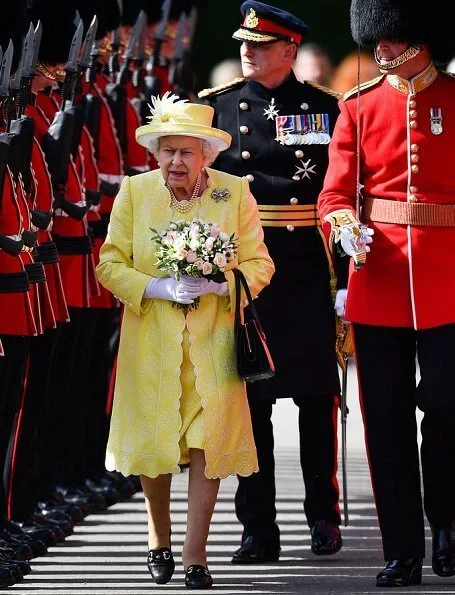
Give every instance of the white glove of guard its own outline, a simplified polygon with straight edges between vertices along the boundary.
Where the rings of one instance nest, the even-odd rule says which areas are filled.
[[[227,282],[218,283],[203,277],[195,277],[187,275],[182,275],[180,281],[182,285],[188,293],[197,297],[209,293],[213,293],[220,297],[227,296],[229,293]]]
[[[336,312],[339,317],[343,318],[345,314],[345,310],[347,298],[347,289],[341,289],[337,291],[335,301],[334,308]]]
[[[359,249],[363,249],[367,252],[370,252],[370,247],[367,245],[372,243],[373,241],[374,230],[363,224],[358,224],[358,227],[356,231],[360,231],[360,236],[354,234],[351,226],[340,226],[340,242],[344,252],[349,256],[353,257],[355,255],[359,253]]]
[[[193,304],[197,294],[193,291],[184,286],[182,282],[178,281],[174,278],[163,278],[151,277],[146,286],[143,296],[145,298],[154,298],[167,300],[183,304]]]

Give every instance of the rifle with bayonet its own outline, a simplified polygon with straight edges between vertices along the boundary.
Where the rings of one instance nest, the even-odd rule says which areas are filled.
[[[144,79],[144,86],[143,91],[146,103],[151,103],[151,97],[159,95],[162,93],[162,83],[160,78],[156,74],[156,69],[160,67],[161,53],[161,48],[165,39],[167,24],[168,26],[169,16],[172,4],[172,0],[164,0],[161,10],[161,17],[156,29],[154,37],[154,43],[153,50],[146,65],[146,69],[147,73]],[[145,116],[141,119],[144,124],[146,123]]]
[[[198,12],[196,7],[193,7],[188,17],[183,11],[180,18],[177,34],[174,54],[169,71],[169,81],[173,90],[179,97],[184,98],[191,99],[194,84],[192,63],[191,62],[191,52],[196,28]]]
[[[83,25],[80,17],[71,43],[69,55],[65,70],[66,74],[62,89],[62,104],[61,109],[57,111],[51,124],[43,140],[43,147],[52,181],[54,197],[54,209],[60,208],[69,216],[77,220],[82,220],[86,213],[87,207],[73,203],[66,198],[65,190],[69,166],[74,145],[74,136],[76,131],[75,118],[75,111],[73,107],[74,96],[76,89],[76,80],[78,73],[78,57],[82,43],[83,31]]]

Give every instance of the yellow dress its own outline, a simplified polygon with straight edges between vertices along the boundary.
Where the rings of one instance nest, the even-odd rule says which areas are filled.
[[[247,180],[207,168],[210,185],[189,213],[182,214],[172,210],[169,195],[159,170],[124,179],[113,206],[107,238],[101,250],[97,272],[100,282],[123,302],[125,308],[122,322],[112,416],[106,456],[106,467],[127,474],[143,474],[150,477],[180,471],[179,462],[186,461],[188,448],[203,446],[206,460],[205,475],[209,478],[221,478],[231,474],[248,475],[258,470],[258,466],[245,387],[236,370],[234,327],[235,282],[231,268],[239,267],[246,277],[253,295],[257,295],[270,281],[275,269],[265,246],[256,202],[249,191]],[[152,229],[165,230],[176,219],[190,219],[197,216],[205,221],[217,223],[228,234],[234,233],[238,241],[237,259],[227,266],[225,274],[230,296],[202,295],[198,308],[186,314],[166,300],[142,298],[150,276],[168,276],[157,269]],[[229,191],[227,200],[215,201],[214,189]]]

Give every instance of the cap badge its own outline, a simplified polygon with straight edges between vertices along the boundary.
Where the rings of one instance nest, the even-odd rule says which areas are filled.
[[[430,130],[433,135],[438,135],[442,134],[443,130],[442,123],[442,113],[441,108],[430,108]]]
[[[256,11],[252,8],[250,8],[250,11],[246,18],[245,24],[247,28],[253,29],[257,27],[259,23],[259,20],[256,15]]]

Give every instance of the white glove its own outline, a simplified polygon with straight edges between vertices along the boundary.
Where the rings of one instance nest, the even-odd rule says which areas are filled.
[[[352,257],[357,254],[363,249],[367,252],[371,251],[368,245],[373,242],[374,230],[363,224],[358,224],[357,229],[354,229],[350,226],[340,226],[340,242],[343,249],[347,255]]]
[[[197,295],[194,291],[190,291],[185,287],[183,285],[181,281],[178,281],[174,278],[161,278],[151,277],[146,286],[143,296],[145,298],[154,298],[167,300],[183,304],[193,304]]]
[[[218,283],[203,277],[195,277],[187,275],[182,275],[180,281],[187,292],[193,294],[197,297],[209,293],[213,293],[220,297],[227,296],[229,293],[227,282]]]
[[[347,289],[341,289],[337,291],[335,301],[334,308],[338,316],[343,318],[345,314],[345,309],[347,298]]]

